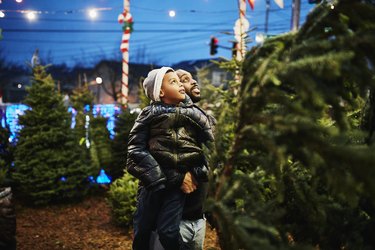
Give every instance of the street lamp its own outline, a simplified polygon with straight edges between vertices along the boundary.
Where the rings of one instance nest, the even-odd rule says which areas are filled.
[[[100,77],[96,77],[95,82],[96,80],[97,88],[97,104],[99,104],[100,99],[100,95],[101,85],[103,81],[104,80]]]
[[[103,81],[104,80],[100,77],[96,77],[96,82],[97,84],[101,84]]]
[[[263,44],[263,42],[264,42],[266,38],[266,34],[265,34],[261,32],[257,32],[255,38],[256,43]]]

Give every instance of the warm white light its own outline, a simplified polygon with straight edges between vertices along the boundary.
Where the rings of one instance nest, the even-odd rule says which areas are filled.
[[[334,5],[331,5],[331,9],[333,10],[335,8]]]
[[[256,33],[255,39],[256,43],[263,43],[266,38],[265,34],[260,32]]]
[[[100,77],[96,77],[96,82],[97,84],[101,84],[103,81],[104,80]]]
[[[170,10],[169,13],[170,18],[171,17],[175,17],[176,13],[174,10]]]
[[[93,19],[94,19],[98,16],[98,12],[94,9],[90,9],[88,12],[89,17]]]
[[[4,18],[5,17],[5,13],[1,11],[0,12],[0,18]]]
[[[37,17],[35,12],[29,11],[31,12],[27,12],[26,15],[27,18],[32,21],[33,20],[37,19],[35,18]]]
[[[20,82],[17,86],[19,89],[22,88],[22,84]]]
[[[17,3],[20,3],[24,0],[16,0]]]

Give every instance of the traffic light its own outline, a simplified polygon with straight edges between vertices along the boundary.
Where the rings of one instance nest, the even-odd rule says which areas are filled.
[[[237,51],[238,47],[237,49],[238,43],[237,41],[233,41],[232,44],[232,57],[236,57],[237,55]]]
[[[214,55],[217,54],[218,43],[218,39],[215,37],[211,37],[210,46],[210,55]]]

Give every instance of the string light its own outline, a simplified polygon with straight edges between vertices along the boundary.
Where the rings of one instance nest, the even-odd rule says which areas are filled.
[[[92,9],[80,9],[62,10],[54,10],[50,11],[40,10],[26,10],[22,9],[10,10],[2,10],[5,14],[5,12],[14,13],[23,13],[21,14],[27,13],[31,11],[36,13],[37,14],[55,15],[58,14],[72,14],[83,13],[87,13],[91,11],[97,12],[97,15],[99,11],[109,11],[113,9],[111,8],[94,8]]]
[[[88,12],[89,17],[93,19],[97,18],[98,14],[97,10],[95,9],[90,9]]]
[[[170,10],[169,13],[170,18],[171,17],[175,17],[176,13],[174,10]]]
[[[4,18],[5,17],[5,13],[1,11],[0,12],[0,18]]]
[[[22,3],[23,0],[16,0],[17,3]]]
[[[26,11],[26,15],[27,19],[31,20],[29,21],[34,21],[36,18],[37,17],[36,12],[32,11],[28,11],[27,13]]]

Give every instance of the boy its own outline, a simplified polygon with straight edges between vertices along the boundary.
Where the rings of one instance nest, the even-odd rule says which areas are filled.
[[[137,209],[134,218],[134,232],[133,249],[145,250],[149,249],[151,231],[156,228],[160,241],[165,249],[178,250],[181,246],[181,238],[179,232],[179,225],[185,200],[185,194],[194,191],[196,187],[192,182],[191,173],[197,180],[206,181],[208,171],[202,149],[202,144],[213,140],[213,136],[208,118],[205,113],[193,105],[186,105],[182,103],[185,99],[185,90],[176,73],[170,67],[164,67],[160,69],[152,70],[143,83],[145,93],[154,102],[149,106],[144,108],[138,117],[129,135],[127,171],[140,180],[141,184],[138,195]]]

